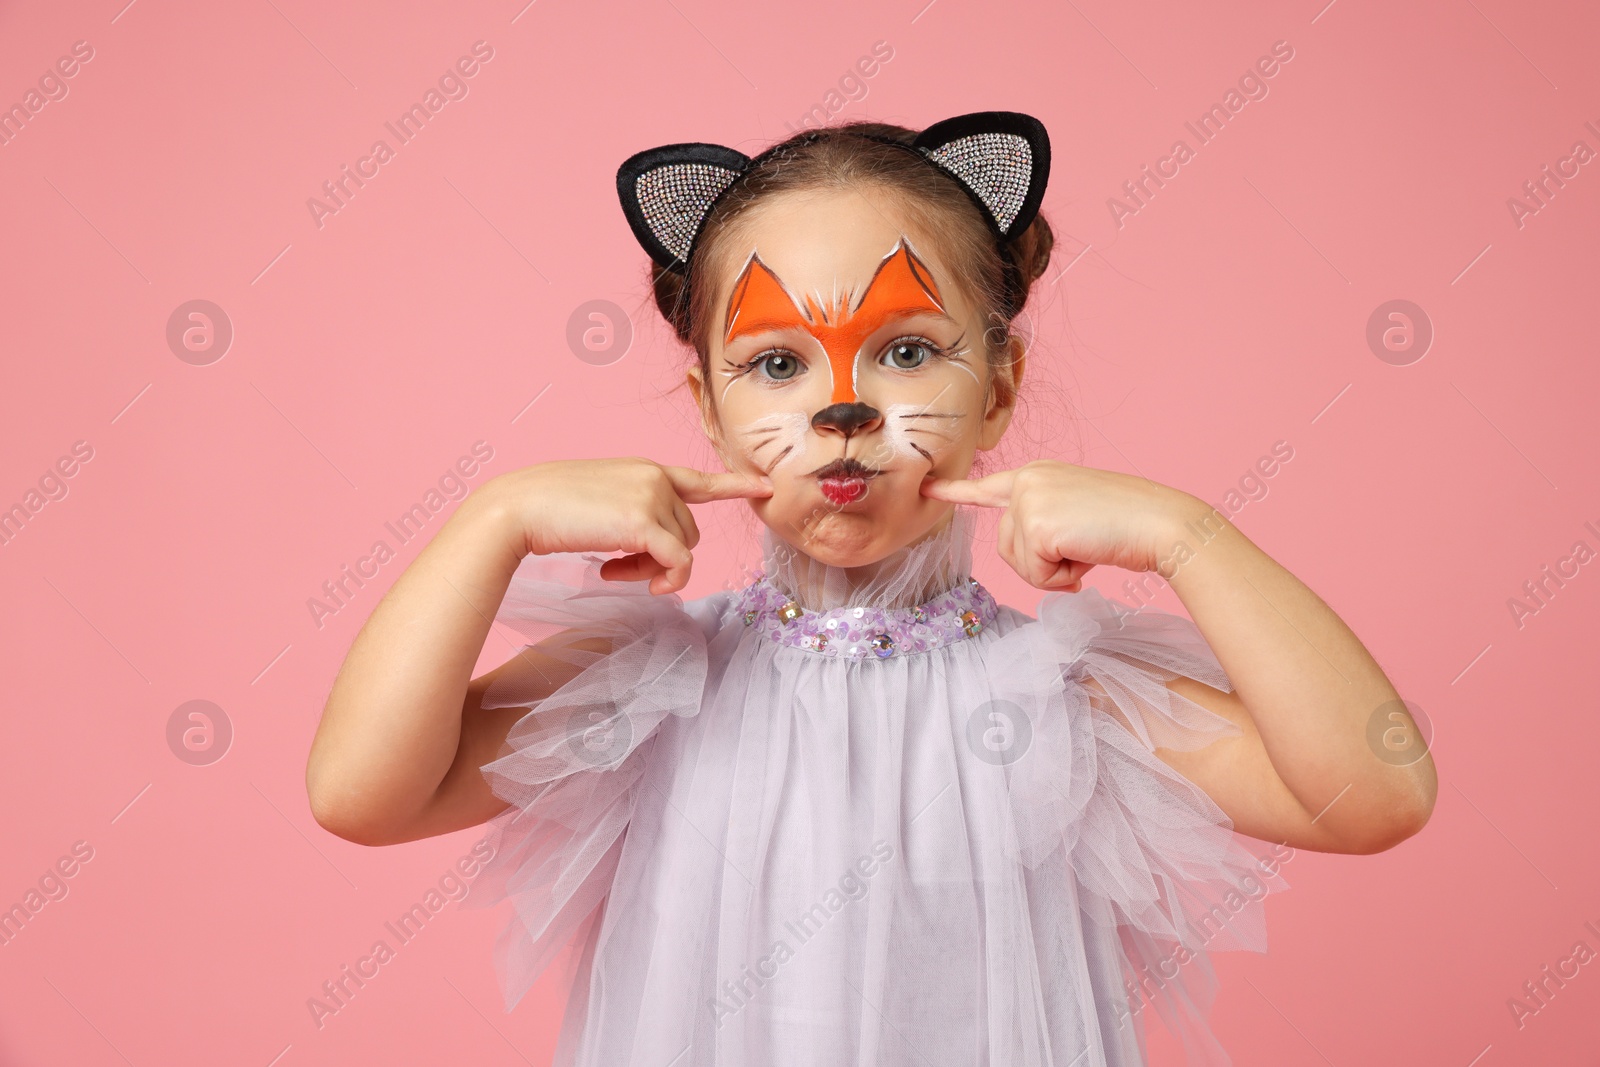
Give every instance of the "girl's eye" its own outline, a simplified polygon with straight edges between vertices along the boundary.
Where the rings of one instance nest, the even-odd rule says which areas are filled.
[[[914,338],[905,338],[891,343],[885,352],[884,357],[890,366],[907,370],[915,369],[932,359],[938,354],[938,349],[929,342]]]
[[[755,357],[748,365],[753,369],[763,370],[765,377],[775,380],[787,380],[799,373],[800,363],[796,356],[792,353],[780,350],[774,350]]]

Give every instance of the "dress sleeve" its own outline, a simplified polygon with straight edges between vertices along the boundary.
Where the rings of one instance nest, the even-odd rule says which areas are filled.
[[[1205,1020],[1217,988],[1207,949],[1266,951],[1264,897],[1289,887],[1274,863],[1243,847],[1228,816],[1202,790],[1154,755],[1155,747],[1188,751],[1243,732],[1238,726],[1165,686],[1180,675],[1226,692],[1233,686],[1193,621],[1149,608],[1136,610],[1087,588],[1079,593],[1046,593],[1036,621],[1014,628],[997,639],[990,674],[997,697],[1014,705],[1030,732],[1032,753],[1009,766],[1017,859],[1032,869],[1065,846],[1085,921],[1115,932],[1132,1012],[1150,1002],[1185,1046],[1191,1064],[1229,1062]]]
[[[700,710],[707,669],[707,634],[676,594],[652,595],[647,580],[612,582],[599,577],[600,555],[557,553],[524,557],[513,577],[495,619],[532,641],[568,630],[538,649],[576,669],[570,680],[544,698],[536,670],[506,671],[485,691],[484,708],[523,707],[529,710],[512,726],[499,757],[481,768],[493,792],[511,806],[490,821],[486,837],[494,853],[472,884],[465,905],[484,908],[509,899],[515,908],[494,945],[495,966],[509,1012],[607,897],[653,737],[668,715],[689,716]],[[591,638],[603,638],[609,653],[578,647]]]

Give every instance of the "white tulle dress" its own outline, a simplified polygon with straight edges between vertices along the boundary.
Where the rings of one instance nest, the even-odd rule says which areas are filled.
[[[998,603],[970,574],[975,518],[962,506],[942,531],[891,556],[871,583],[810,559],[763,530],[763,566],[746,586],[690,601],[599,578],[600,555],[526,556],[496,617],[534,642],[557,632],[609,639],[610,654],[585,651],[564,640],[541,647],[582,669],[547,698],[514,673],[490,686],[485,706],[527,706],[500,757],[481,769],[509,808],[488,827],[496,855],[473,884],[468,904],[515,903],[494,955],[508,1012],[569,944],[573,983],[555,1061],[561,1067],[1127,1067],[1146,1063],[1143,1025],[1158,1014],[1198,1065],[1230,1064],[1205,1019],[1217,986],[1208,949],[1266,950],[1263,899],[1288,883],[1234,835],[1228,818],[1204,793],[1153,755],[1152,748],[1195,749],[1239,729],[1162,684],[1180,674],[1228,691],[1226,675],[1190,620],[1148,609],[1136,612],[1094,591],[1043,594],[1037,618]]]

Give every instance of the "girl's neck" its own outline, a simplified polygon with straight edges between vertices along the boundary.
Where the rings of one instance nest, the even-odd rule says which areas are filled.
[[[825,611],[847,606],[909,608],[928,601],[970,577],[971,562],[972,518],[959,506],[926,535],[871,564],[855,567],[841,567],[821,562],[767,529],[764,535],[764,570],[772,584],[789,594],[807,611]]]

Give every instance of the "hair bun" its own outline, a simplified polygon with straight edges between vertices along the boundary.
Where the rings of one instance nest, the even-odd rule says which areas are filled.
[[[1042,216],[1036,216],[1027,228],[1010,241],[1010,251],[1022,279],[1024,292],[1045,273],[1052,254],[1055,241],[1053,231]]]

